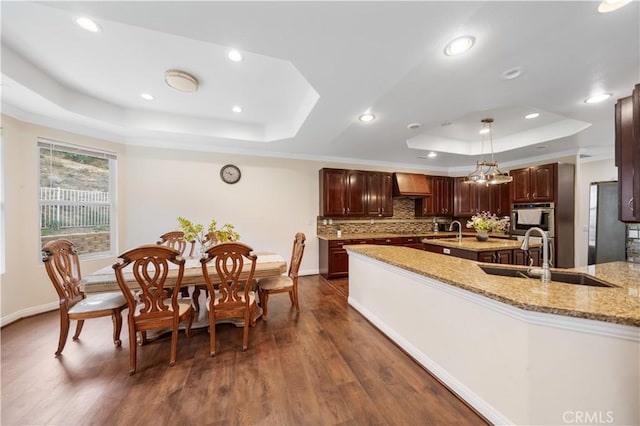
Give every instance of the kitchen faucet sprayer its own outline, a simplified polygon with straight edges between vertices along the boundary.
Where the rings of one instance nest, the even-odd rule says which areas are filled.
[[[529,273],[535,275],[540,275],[543,284],[547,284],[550,282],[551,274],[549,264],[549,250],[548,237],[545,231],[538,227],[530,227],[526,232],[520,249],[526,251],[529,249],[529,240],[531,232],[535,231],[541,235],[543,240],[543,260],[542,269],[537,268],[529,270]]]

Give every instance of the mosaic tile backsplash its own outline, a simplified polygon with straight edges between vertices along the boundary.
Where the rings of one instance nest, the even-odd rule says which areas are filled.
[[[626,244],[627,260],[630,262],[636,263],[640,263],[640,224],[627,224],[627,246]]]

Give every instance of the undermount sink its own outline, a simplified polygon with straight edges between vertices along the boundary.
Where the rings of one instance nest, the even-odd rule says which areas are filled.
[[[606,287],[610,288],[614,286],[587,274],[579,273],[574,273],[555,271],[551,271],[551,281],[572,284],[600,287]],[[486,265],[478,265],[487,274],[493,275],[531,279],[540,280],[539,276],[530,274],[527,268],[507,268],[498,266]]]

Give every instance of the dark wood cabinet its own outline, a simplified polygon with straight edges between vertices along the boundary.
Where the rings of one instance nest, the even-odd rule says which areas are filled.
[[[473,183],[465,183],[466,177],[458,177],[453,181],[454,191],[454,216],[465,217],[472,216],[482,212],[487,211],[500,216],[505,216],[510,214],[511,206],[511,183],[506,184],[488,185]]]
[[[355,170],[331,169],[326,168],[320,170],[319,180],[320,184],[320,215],[326,217],[348,217],[393,216],[393,201],[392,197],[393,185],[392,174],[383,172],[371,172]]]
[[[513,178],[512,186],[513,190],[513,203],[539,202],[553,202],[555,198],[555,189],[557,177],[557,163],[543,165],[513,170],[510,173]]]
[[[513,250],[513,264],[516,265],[529,266],[529,255],[533,262],[532,266],[541,266],[542,262],[542,252],[541,248],[538,247],[534,248],[530,248],[528,257],[526,252],[522,250]]]
[[[319,241],[319,269],[320,273],[327,278],[339,278],[348,276],[348,253],[342,246],[352,244],[352,240],[334,240],[330,241],[321,239]]]
[[[367,216],[389,217],[393,215],[393,200],[392,196],[393,186],[393,178],[392,173],[378,172],[367,172]]]
[[[635,86],[632,95],[618,100],[615,107],[615,163],[618,169],[618,180],[619,194],[618,217],[621,222],[640,222],[640,84]]]
[[[453,178],[437,176],[433,178],[435,202],[434,203],[434,211],[437,216],[453,216]]]

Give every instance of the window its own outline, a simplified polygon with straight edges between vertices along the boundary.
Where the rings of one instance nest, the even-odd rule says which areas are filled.
[[[40,140],[38,144],[40,165],[39,194],[40,218],[40,246],[53,239],[66,238],[72,240],[81,256],[112,255],[116,247],[115,204],[116,158],[115,154],[97,151],[51,141]]]
[[[0,274],[5,274],[5,226],[4,222],[5,212],[5,188],[4,184],[5,178],[4,155],[4,147],[2,129],[0,127]]]

